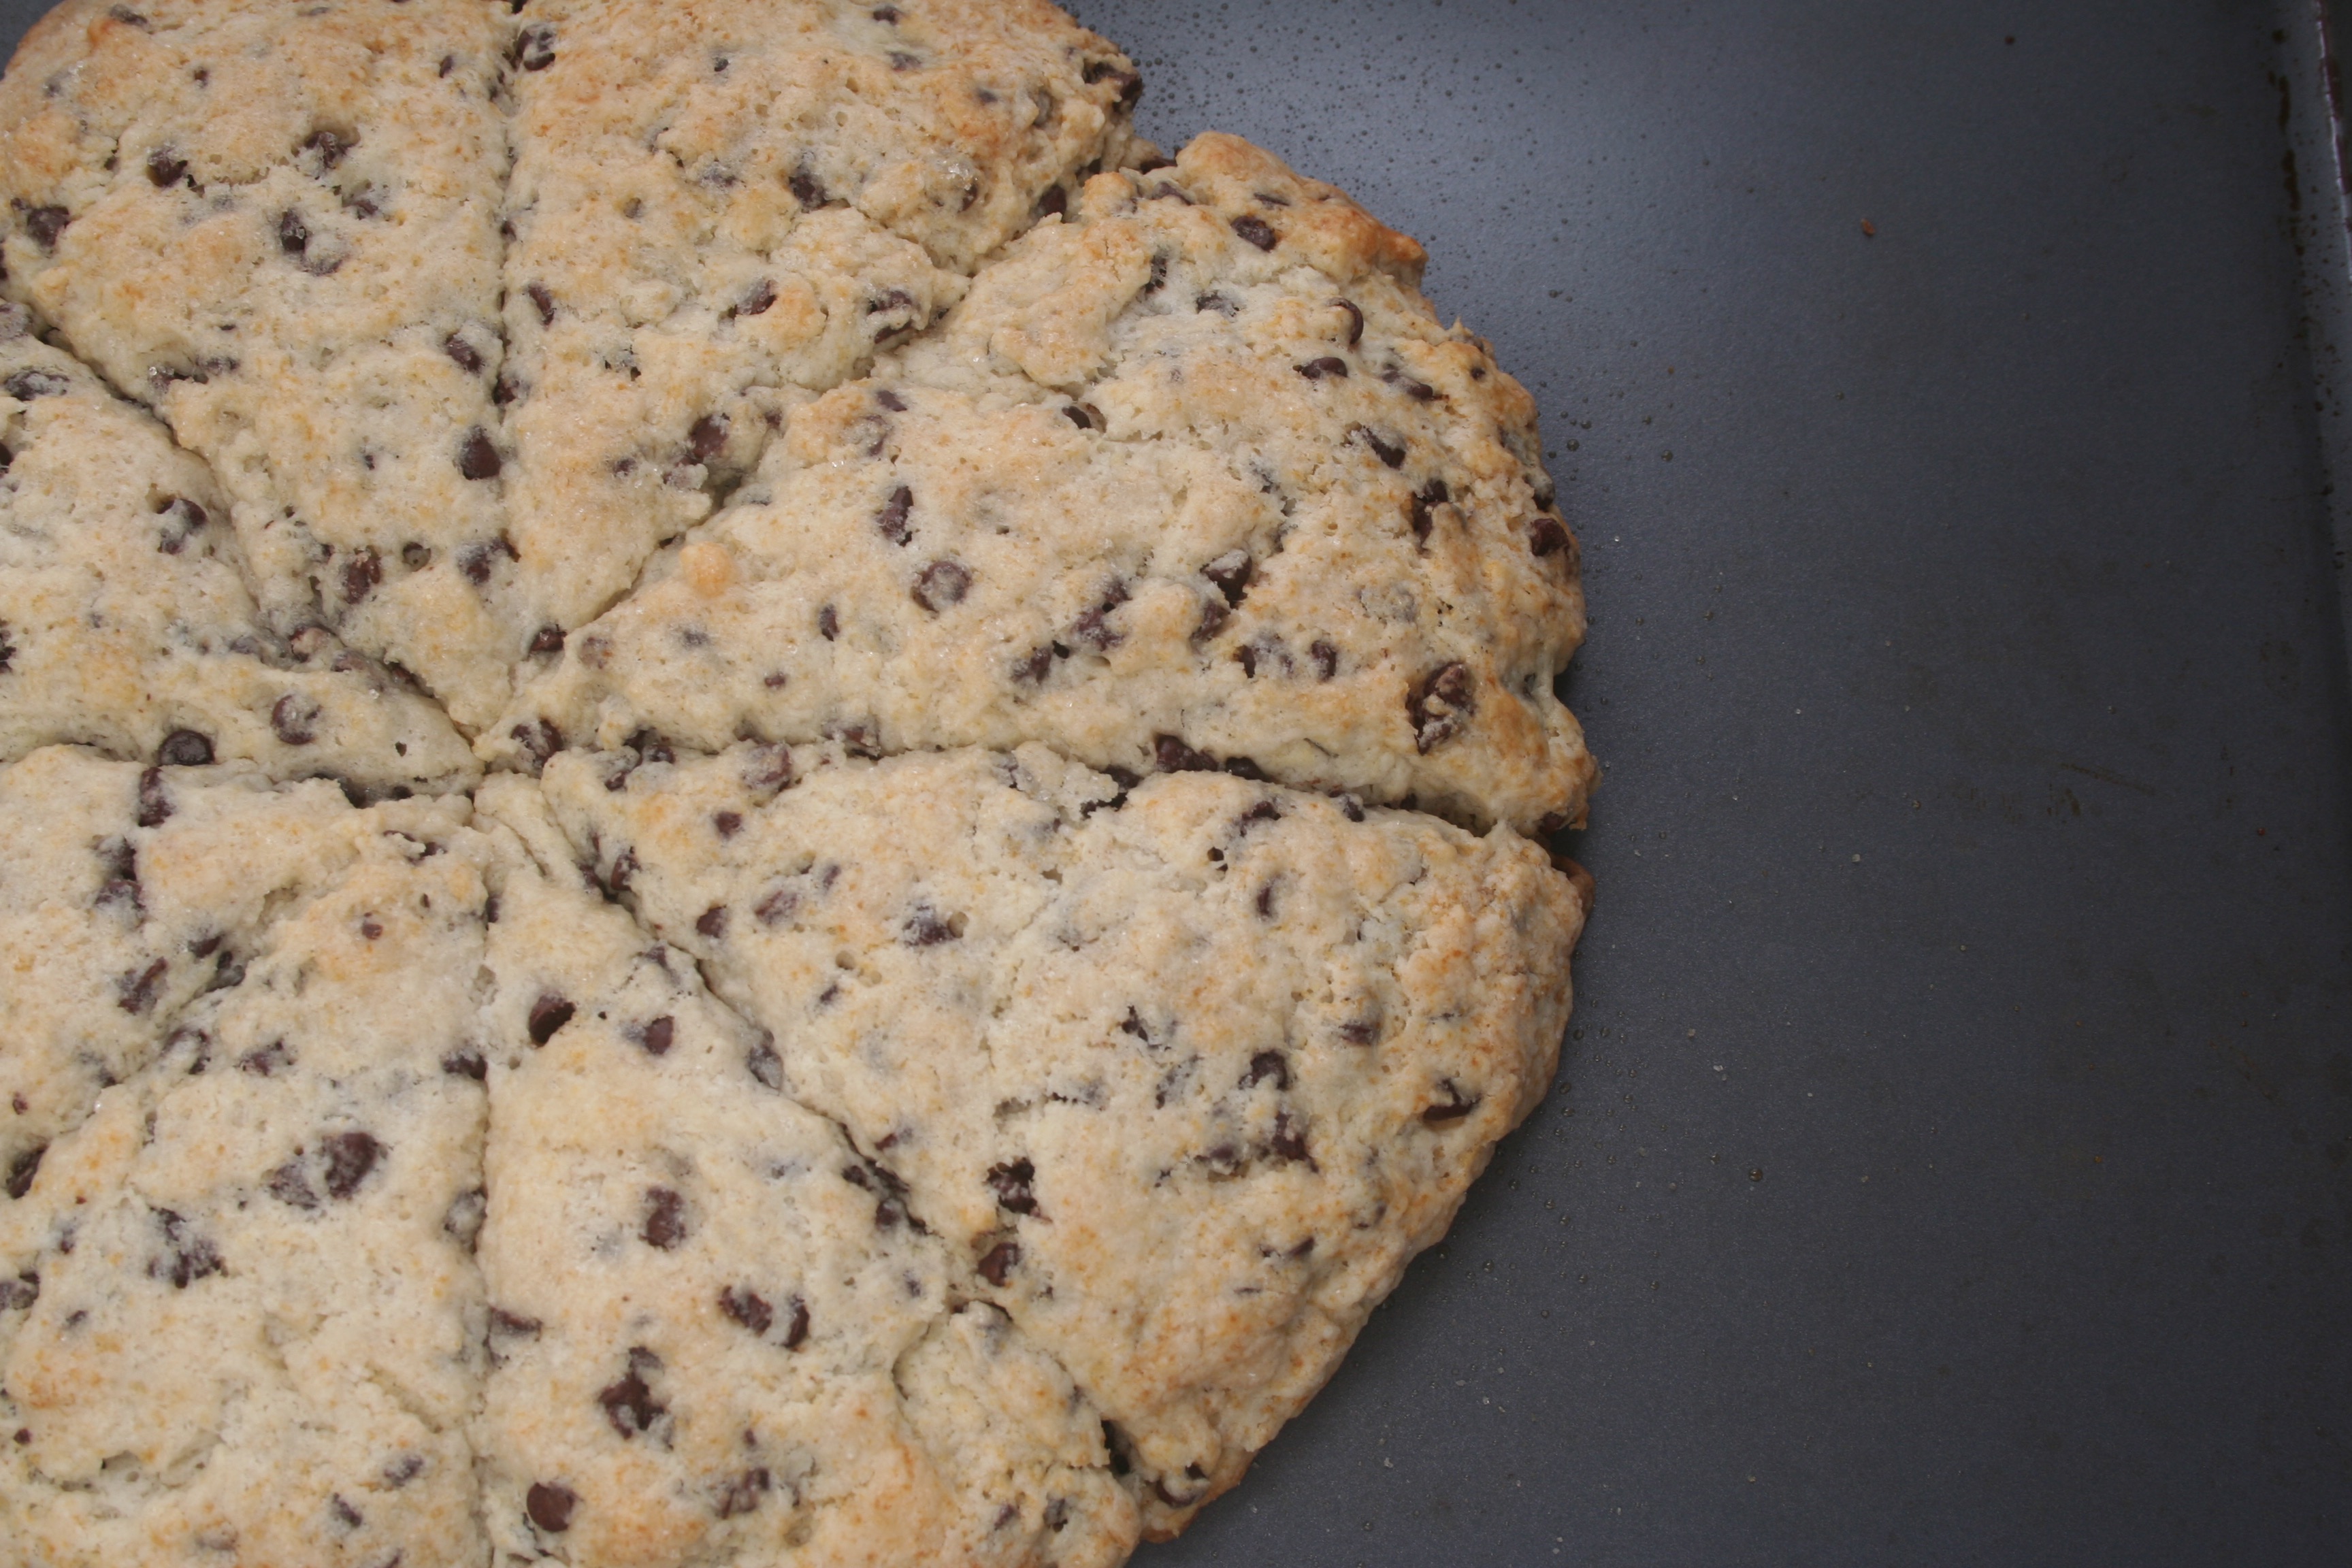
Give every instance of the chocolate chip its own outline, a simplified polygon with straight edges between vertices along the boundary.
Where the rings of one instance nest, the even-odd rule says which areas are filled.
[[[177,766],[199,766],[211,764],[214,760],[214,748],[210,738],[197,731],[183,729],[174,731],[165,737],[158,750],[158,760],[161,764]]]
[[[543,326],[552,324],[556,312],[556,305],[551,291],[541,283],[534,282],[527,286],[525,292],[536,309]]]
[[[1033,1187],[1035,1173],[1033,1161],[1024,1157],[1015,1161],[992,1166],[984,1178],[996,1194],[999,1205],[1016,1214],[1034,1215],[1039,1212]]]
[[[71,220],[68,209],[57,205],[40,205],[24,208],[24,220],[27,231],[45,251],[54,251],[58,240]]]
[[[649,1430],[657,1419],[667,1413],[667,1406],[655,1399],[641,1373],[658,1368],[660,1362],[640,1347],[631,1351],[629,1369],[623,1377],[600,1391],[595,1397],[614,1430],[625,1440]]]
[[[910,592],[913,601],[928,612],[936,614],[943,608],[961,602],[967,595],[972,581],[971,572],[954,558],[942,558],[929,563],[922,568]]]
[[[786,1350],[797,1350],[804,1343],[808,1336],[810,1325],[809,1310],[802,1298],[795,1296],[790,1300],[792,1313],[783,1342]]]
[[[322,710],[316,701],[304,695],[289,693],[279,698],[273,706],[270,720],[273,731],[280,742],[290,746],[307,745],[316,740],[318,727],[323,717]]]
[[[1465,665],[1458,662],[1444,666],[1428,677],[1410,697],[1407,714],[1414,726],[1418,751],[1423,754],[1464,731],[1475,710],[1475,681]]]
[[[825,204],[830,199],[824,186],[805,167],[795,172],[788,180],[788,187],[797,202],[804,208],[814,209]]]
[[[1239,1080],[1239,1088],[1249,1089],[1269,1079],[1274,1079],[1276,1089],[1288,1089],[1291,1081],[1286,1057],[1279,1051],[1265,1051],[1255,1055],[1249,1067]]]
[[[479,481],[498,478],[502,470],[502,458],[486,429],[478,426],[471,428],[462,443],[456,461],[462,477],[468,480]]]
[[[15,1279],[0,1279],[0,1311],[29,1309],[37,1300],[39,1292],[39,1277],[37,1272],[28,1270],[19,1274]]]
[[[1011,1270],[1018,1265],[1022,1256],[1019,1245],[1010,1239],[998,1242],[982,1256],[977,1266],[980,1273],[992,1286],[1002,1288],[1006,1285]]]
[[[488,1310],[488,1326],[490,1338],[536,1338],[541,1334],[543,1326],[541,1321],[493,1306]]]
[[[1328,378],[1343,379],[1349,377],[1349,370],[1345,361],[1335,356],[1322,356],[1296,366],[1297,373],[1304,378],[1313,381]]]
[[[714,904],[703,912],[695,921],[695,929],[701,935],[715,940],[722,937],[726,929],[728,910],[723,904]]]
[[[1221,554],[1202,567],[1200,573],[1220,589],[1229,605],[1237,606],[1241,604],[1255,571],[1255,561],[1246,550],[1237,548]]]
[[[755,1467],[720,1484],[715,1504],[717,1516],[722,1520],[756,1510],[761,1498],[771,1488],[771,1478],[767,1468]]]
[[[764,313],[773,305],[777,293],[772,280],[763,278],[755,282],[745,294],[727,313],[730,315],[757,316]]]
[[[445,340],[443,346],[446,355],[462,369],[470,374],[479,372],[483,367],[484,362],[479,353],[456,332],[452,332]]]
[[[1230,612],[1224,603],[1217,600],[1209,600],[1202,605],[1200,621],[1189,639],[1196,646],[1213,639],[1223,629],[1230,618]]]
[[[439,1064],[444,1074],[467,1078],[478,1082],[486,1081],[488,1063],[480,1051],[471,1047],[466,1047],[444,1056]]]
[[[487,1216],[487,1193],[479,1187],[459,1192],[451,1201],[445,1213],[442,1226],[445,1232],[460,1246],[470,1251],[474,1249]]]
[[[1347,313],[1349,321],[1349,328],[1347,341],[1350,347],[1360,344],[1364,330],[1364,317],[1360,309],[1351,301],[1345,299],[1340,299],[1334,301],[1337,307]]]
[[[1334,678],[1338,669],[1339,656],[1336,647],[1327,640],[1318,639],[1310,645],[1309,655],[1315,666],[1318,681],[1327,681]]]
[[[1079,429],[1090,429],[1094,427],[1091,419],[1084,408],[1076,405],[1064,406],[1062,411]]]
[[[895,6],[884,5],[873,8],[869,14],[873,20],[887,25],[896,26],[900,21],[900,14]]]
[[[291,1065],[294,1058],[285,1041],[281,1037],[239,1058],[237,1062],[238,1069],[249,1075],[266,1078],[271,1078],[278,1068]]]
[[[330,1509],[337,1520],[345,1529],[355,1530],[363,1523],[363,1515],[339,1494],[330,1494]]]
[[[159,767],[152,767],[142,772],[137,789],[136,825],[142,827],[158,827],[172,816],[173,808],[165,790],[163,778]]]
[[[391,1489],[397,1489],[420,1476],[425,1468],[425,1461],[421,1455],[407,1453],[402,1455],[384,1467],[382,1472],[383,1480]]]
[[[371,1134],[363,1131],[334,1134],[322,1141],[321,1146],[326,1161],[324,1182],[329,1196],[340,1202],[350,1199],[379,1161],[384,1147]]]
[[[338,166],[357,141],[356,136],[349,139],[332,129],[320,128],[313,131],[299,145],[299,151],[316,153],[323,168],[331,170]]]
[[[1213,310],[1231,319],[1238,315],[1240,308],[1238,303],[1223,293],[1212,291],[1197,295],[1195,302],[1196,313]]]
[[[1303,1162],[1313,1165],[1303,1130],[1295,1124],[1287,1110],[1277,1112],[1275,1129],[1268,1144],[1268,1151],[1278,1160],[1288,1162]]]
[[[567,635],[560,626],[551,624],[541,626],[533,635],[527,650],[533,655],[546,655],[561,652],[564,646]]]
[[[892,543],[903,546],[909,542],[912,531],[908,520],[912,501],[911,488],[900,484],[893,491],[886,503],[876,514],[876,527]]]
[[[542,1047],[575,1016],[576,1005],[560,994],[550,992],[541,994],[533,1003],[529,1012],[527,1026],[529,1035],[534,1047]]]
[[[62,374],[46,370],[26,369],[9,375],[0,385],[16,400],[27,403],[43,396],[65,395],[70,388],[70,382]]]
[[[728,438],[730,422],[724,414],[703,415],[690,428],[688,438],[688,449],[692,459],[697,462],[707,463],[724,450]]]
[[[1426,1107],[1422,1113],[1422,1121],[1430,1127],[1446,1126],[1461,1121],[1481,1103],[1482,1097],[1475,1094],[1466,1097],[1452,1079],[1441,1079],[1439,1087],[1445,1092],[1446,1100]]]
[[[1260,918],[1269,919],[1273,917],[1276,891],[1276,884],[1270,881],[1261,887],[1255,900],[1255,910]]]
[[[176,155],[173,148],[166,144],[151,150],[145,163],[146,173],[152,184],[158,188],[169,187],[184,176],[187,170],[187,163]]]
[[[1245,214],[1231,219],[1231,226],[1239,237],[1259,249],[1270,252],[1276,247],[1279,237],[1276,230],[1263,219],[1255,215]]]
[[[656,1058],[666,1055],[672,1046],[674,1036],[674,1019],[667,1015],[650,1020],[635,1035],[636,1041],[646,1053]]]
[[[875,720],[866,719],[829,725],[824,732],[827,737],[839,742],[848,754],[865,760],[879,760],[884,752]]]
[[[726,1314],[756,1336],[764,1334],[773,1321],[773,1310],[770,1303],[748,1287],[729,1287],[721,1289],[719,1296],[719,1306]]]
[[[1391,444],[1366,426],[1357,426],[1355,433],[1360,435],[1366,444],[1385,466],[1391,468],[1401,468],[1406,456],[1406,447],[1401,443]]]
[[[963,917],[960,915],[943,916],[929,904],[919,904],[903,924],[900,940],[907,945],[919,948],[931,946],[960,939],[962,932]]]
[[[1528,536],[1531,553],[1539,558],[1550,555],[1567,548],[1570,542],[1567,528],[1559,519],[1549,516],[1538,516],[1529,524]]]
[[[767,795],[792,784],[795,774],[795,763],[789,748],[781,744],[763,744],[753,747],[746,757],[739,775],[744,787],[754,794]]]
[[[315,1210],[320,1202],[303,1172],[300,1151],[297,1150],[297,1156],[269,1172],[265,1179],[264,1189],[270,1196],[295,1208],[305,1210]]]
[[[362,548],[346,561],[342,569],[341,589],[346,605],[356,605],[363,600],[382,580],[381,559],[373,548]]]
[[[561,1484],[540,1482],[530,1485],[526,1496],[526,1511],[532,1524],[541,1530],[552,1533],[559,1533],[568,1531],[579,1500],[577,1494]]]
[[[816,626],[820,636],[826,641],[836,640],[839,630],[839,623],[835,607],[829,604],[821,607],[816,617]]]
[[[551,720],[542,719],[534,722],[526,721],[512,728],[509,734],[536,763],[543,763],[562,747],[562,734]]]
[[[1058,184],[1047,187],[1038,199],[1035,210],[1040,216],[1066,215],[1068,198],[1066,191]]]
[[[894,71],[905,72],[918,68],[922,64],[919,56],[906,51],[891,51],[887,57]]]
[[[118,1005],[121,1010],[133,1015],[145,1015],[153,1005],[168,968],[166,960],[157,959],[141,972],[127,972],[117,980]]]
[[[784,1088],[782,1065],[772,1037],[765,1037],[747,1052],[746,1066],[751,1076],[766,1088],[780,1091]]]
[[[525,71],[535,72],[547,68],[556,58],[554,28],[544,24],[524,27],[519,34],[511,49],[511,58]]]
[[[1377,1017],[1348,1020],[1339,1025],[1337,1031],[1342,1040],[1353,1046],[1369,1046],[1376,1043],[1381,1025]]]
[[[1216,771],[1218,763],[1215,758],[1205,752],[1192,749],[1177,737],[1160,733],[1153,739],[1154,759],[1160,771],[1170,773],[1198,771]]]
[[[47,1150],[47,1144],[40,1144],[20,1152],[10,1163],[5,1180],[5,1191],[11,1199],[22,1199],[29,1192]]]
[[[1171,1490],[1165,1477],[1153,1480],[1153,1490],[1165,1504],[1177,1508],[1189,1507],[1202,1500],[1208,1493],[1205,1485],[1187,1486]],[[1184,1475],[1191,1481],[1205,1482],[1205,1474],[1198,1465],[1188,1465]]]
[[[151,1279],[169,1279],[174,1289],[184,1289],[190,1283],[224,1272],[225,1265],[214,1243],[208,1238],[187,1235],[183,1217],[173,1211],[160,1209],[152,1211],[162,1228],[167,1250],[164,1255],[150,1261],[146,1271]]]
[[[672,1189],[656,1186],[647,1189],[646,1213],[640,1234],[649,1245],[663,1250],[675,1249],[686,1237],[688,1231],[683,1197]]]
[[[305,255],[311,237],[306,224],[298,212],[289,209],[280,214],[278,226],[278,231],[281,252],[288,255],[299,257]]]

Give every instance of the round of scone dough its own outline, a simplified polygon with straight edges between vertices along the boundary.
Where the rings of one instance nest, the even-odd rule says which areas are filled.
[[[0,988],[16,1026],[0,1043],[0,1568],[900,1565],[1107,1568],[1183,1527],[1309,1399],[1553,1075],[1591,884],[1538,837],[1582,819],[1596,769],[1554,688],[1585,630],[1577,545],[1542,468],[1529,395],[1418,293],[1421,247],[1256,147],[1212,132],[1168,158],[1133,134],[1134,66],[1044,0],[68,0],[29,34],[0,85]]]

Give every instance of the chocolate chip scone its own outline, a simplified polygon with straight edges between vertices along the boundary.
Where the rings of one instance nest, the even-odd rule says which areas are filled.
[[[908,1564],[1108,1565],[1183,1526],[1309,1398],[1552,1076],[1591,883],[1530,837],[1581,818],[1595,769],[1554,685],[1584,631],[1577,547],[1541,467],[1529,396],[1417,292],[1421,247],[1246,142],[1204,134],[1169,160],[1131,132],[1132,64],[1041,0],[68,1],[27,37],[0,97],[0,996],[16,1026],[0,1044],[0,1567]]]

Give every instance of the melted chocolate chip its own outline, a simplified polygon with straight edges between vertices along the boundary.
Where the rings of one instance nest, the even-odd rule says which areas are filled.
[[[300,694],[289,693],[279,698],[273,706],[270,720],[273,731],[280,742],[290,746],[309,745],[317,739],[317,729],[323,717],[322,710],[315,700]]]
[[[650,1020],[636,1034],[636,1041],[647,1054],[658,1058],[667,1054],[673,1043],[675,1026],[673,1018],[667,1015]]]
[[[425,1468],[425,1460],[421,1455],[409,1453],[402,1455],[384,1467],[382,1472],[383,1480],[391,1489],[397,1489],[420,1476]]]
[[[1277,1089],[1287,1089],[1291,1084],[1286,1058],[1279,1051],[1265,1051],[1254,1056],[1249,1068],[1239,1080],[1239,1088],[1247,1089],[1271,1079]]]
[[[160,1209],[152,1211],[163,1231],[166,1250],[163,1255],[150,1260],[147,1269],[149,1278],[168,1279],[175,1289],[184,1289],[191,1283],[223,1272],[226,1265],[211,1239],[188,1234],[183,1217],[173,1211]]]
[[[839,631],[838,616],[835,606],[829,604],[820,607],[816,619],[817,630],[824,640],[833,641],[837,638]]]
[[[1012,678],[1017,682],[1026,684],[1040,684],[1049,672],[1055,657],[1055,647],[1048,646],[1036,648],[1014,662],[1011,669]]]
[[[772,279],[762,278],[755,282],[739,301],[729,310],[728,314],[750,317],[763,314],[773,305],[776,298],[776,290]]]
[[[151,767],[142,773],[137,788],[136,825],[142,827],[158,827],[172,816],[173,808],[165,790],[163,778],[160,767]]]
[[[788,182],[788,187],[797,202],[804,208],[814,208],[824,205],[829,199],[828,194],[821,183],[807,169],[803,168],[793,174]]]
[[[1365,443],[1386,467],[1396,469],[1402,467],[1406,456],[1406,447],[1401,443],[1391,444],[1368,427],[1359,426],[1356,433],[1360,435]]]
[[[12,1279],[0,1279],[0,1311],[26,1310],[38,1300],[40,1280],[37,1272],[26,1270]]]
[[[1190,639],[1196,646],[1212,640],[1221,632],[1230,618],[1230,612],[1224,603],[1211,599],[1202,605],[1201,617]]]
[[[1059,216],[1066,214],[1068,202],[1067,191],[1058,184],[1047,187],[1038,199],[1035,209],[1040,217],[1049,216]]]
[[[561,995],[551,992],[542,994],[533,1002],[528,1016],[528,1033],[534,1047],[542,1047],[575,1016],[576,1005]]]
[[[541,283],[534,282],[527,286],[525,292],[534,306],[543,326],[551,324],[556,313],[556,305],[551,291]]]
[[[1000,1288],[1006,1286],[1012,1269],[1019,1264],[1022,1256],[1019,1245],[1010,1239],[998,1242],[981,1258],[977,1266],[980,1273],[991,1285]]]
[[[158,752],[158,762],[165,765],[181,766],[199,766],[211,764],[214,760],[214,748],[210,738],[199,732],[185,729],[174,731],[165,737]]]
[[[1349,325],[1347,342],[1350,347],[1360,344],[1364,330],[1364,317],[1360,309],[1351,301],[1345,299],[1334,300],[1335,305],[1349,315]]]
[[[491,1307],[488,1311],[488,1326],[491,1338],[537,1338],[544,1327],[540,1321],[497,1307]]]
[[[1313,1163],[1306,1141],[1304,1130],[1297,1125],[1288,1111],[1277,1111],[1275,1129],[1268,1144],[1269,1152],[1279,1161]]]
[[[1425,679],[1408,700],[1408,714],[1415,730],[1417,748],[1423,754],[1464,731],[1475,710],[1475,680],[1464,664],[1457,662],[1444,666]]]
[[[551,624],[541,626],[533,635],[527,650],[533,655],[546,655],[561,652],[566,640],[566,634],[560,626]]]
[[[1257,915],[1263,919],[1272,919],[1276,895],[1276,884],[1270,881],[1261,887],[1255,899],[1255,905]]]
[[[1423,1122],[1432,1128],[1445,1126],[1460,1121],[1481,1103],[1482,1097],[1475,1094],[1466,1096],[1451,1078],[1440,1080],[1439,1088],[1444,1091],[1445,1099],[1424,1109],[1422,1114]]]
[[[241,1057],[237,1060],[238,1069],[252,1076],[271,1078],[279,1068],[292,1065],[294,1058],[282,1037]]]
[[[568,1531],[579,1500],[577,1494],[561,1484],[540,1482],[530,1485],[526,1497],[526,1511],[532,1524],[541,1530],[552,1533],[559,1533]]]
[[[968,594],[973,576],[969,569],[952,558],[941,558],[927,564],[919,574],[910,593],[911,599],[927,612],[937,614],[943,608],[961,602]]]
[[[1252,214],[1244,214],[1231,220],[1231,227],[1244,240],[1263,251],[1272,251],[1278,242],[1279,237],[1276,230],[1263,219]]]
[[[899,484],[876,515],[876,526],[882,535],[892,543],[903,546],[910,541],[912,530],[908,521],[913,499],[910,487]]]
[[[678,1193],[666,1187],[656,1186],[648,1189],[641,1234],[646,1243],[659,1249],[671,1250],[682,1243],[688,1233],[684,1200]]]
[[[1229,318],[1238,316],[1240,305],[1229,297],[1221,293],[1213,291],[1202,293],[1196,297],[1195,305],[1196,312],[1213,310]]]
[[[1034,1162],[1024,1157],[1015,1161],[992,1166],[984,1178],[996,1194],[999,1205],[1016,1214],[1036,1215],[1039,1211],[1033,1186],[1035,1175]]]
[[[299,145],[299,151],[316,153],[323,168],[331,170],[338,166],[357,141],[356,137],[347,139],[341,133],[330,128],[320,128],[313,131]]]
[[[1339,1025],[1337,1031],[1342,1040],[1353,1046],[1370,1046],[1376,1042],[1381,1028],[1380,1021],[1377,1017],[1349,1020]]]
[[[300,1158],[301,1151],[297,1150],[297,1157],[268,1172],[264,1183],[264,1189],[270,1196],[297,1209],[313,1210],[320,1206],[320,1200],[309,1181]]]

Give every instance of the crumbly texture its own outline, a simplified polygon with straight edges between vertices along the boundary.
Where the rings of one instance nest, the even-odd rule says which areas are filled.
[[[1044,748],[907,756],[875,764],[816,758],[808,780],[776,796],[774,752],[748,746],[677,764],[567,752],[549,764],[544,787],[560,820],[658,936],[695,954],[720,995],[773,1034],[782,1084],[834,1119],[905,1188],[907,1212],[948,1243],[959,1290],[994,1302],[1061,1361],[1107,1415],[1151,1528],[1169,1532],[1222,1489],[1324,1379],[1410,1257],[1441,1232],[1491,1149],[1549,1083],[1567,1012],[1567,984],[1552,956],[1573,945],[1583,914],[1574,892],[1531,844],[1220,775],[1157,777],[1130,791]]]
[[[707,750],[747,732],[790,742],[851,735],[872,751],[1042,741],[1097,766],[1147,772],[1212,765],[1523,828],[1580,821],[1594,767],[1553,685],[1583,633],[1577,553],[1538,465],[1531,401],[1466,331],[1444,330],[1412,286],[1419,251],[1339,196],[1230,137],[1202,137],[1169,169],[1097,174],[1067,220],[1042,223],[983,273],[938,332],[796,415],[738,504],[667,555],[642,591],[572,638],[558,668],[527,688],[491,752],[511,759],[540,724],[608,747],[646,728]]]
[[[480,771],[445,712],[405,680],[316,626],[283,640],[257,615],[224,499],[205,464],[173,446],[169,433],[68,357],[32,336],[21,307],[0,308],[0,761],[59,742],[81,742],[120,757],[187,762],[253,760],[277,777],[332,776],[370,791],[454,789],[470,784]]]
[[[1418,294],[1421,247],[1247,142],[1208,133],[1169,160],[1133,135],[1134,66],[1043,0],[67,0],[28,35],[0,87],[0,1568],[760,1568],[845,1563],[1106,1568],[1185,1525],[1304,1405],[1552,1075],[1591,882],[1531,836],[1582,818],[1595,769],[1553,687],[1584,632],[1577,548],[1542,468],[1529,396]]]

